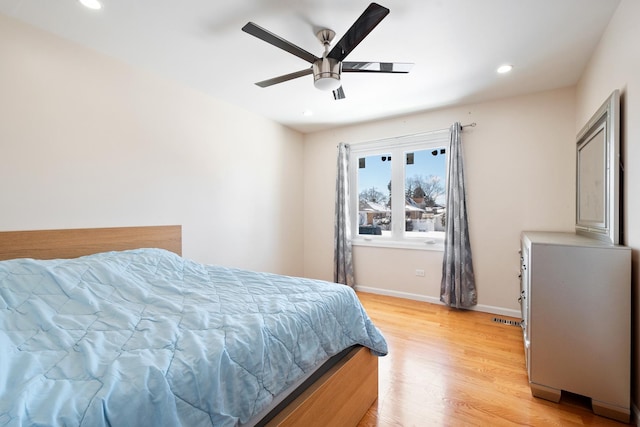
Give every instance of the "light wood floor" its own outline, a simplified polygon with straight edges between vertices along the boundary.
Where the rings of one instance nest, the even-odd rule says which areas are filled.
[[[379,359],[379,398],[361,421],[358,427],[373,426],[565,426],[621,426],[626,425],[592,414],[588,399],[574,395],[563,395],[561,402],[557,404],[533,397],[528,386],[520,327],[493,322],[493,317],[508,318],[480,312],[454,310],[438,305],[364,293],[358,294],[367,312],[386,338],[390,354]]]

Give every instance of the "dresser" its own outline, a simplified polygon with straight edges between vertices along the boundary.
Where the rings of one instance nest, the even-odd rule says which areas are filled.
[[[558,402],[563,390],[591,398],[593,412],[628,423],[630,417],[631,295],[631,252],[629,248],[571,233],[547,232],[522,232],[521,237],[521,302],[526,363],[531,391],[534,396]]]

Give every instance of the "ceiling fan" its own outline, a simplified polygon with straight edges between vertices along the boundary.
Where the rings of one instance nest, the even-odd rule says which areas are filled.
[[[408,73],[412,67],[413,63],[367,62],[349,62],[343,61],[352,51],[389,13],[389,9],[372,2],[331,50],[328,50],[335,35],[335,32],[329,29],[323,29],[317,33],[317,37],[324,47],[325,51],[322,57],[318,57],[259,26],[252,22],[247,23],[241,30],[286,51],[312,64],[310,68],[255,83],[261,87],[266,87],[307,75],[313,74],[315,87],[322,90],[331,90],[336,100],[346,98],[340,80],[342,72],[397,73]]]

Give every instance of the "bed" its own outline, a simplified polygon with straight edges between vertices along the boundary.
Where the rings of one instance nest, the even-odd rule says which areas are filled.
[[[181,257],[181,226],[164,226],[10,232],[0,234],[0,267],[0,425],[234,426],[255,425],[351,426],[356,425],[377,397],[377,357],[387,353],[386,342],[348,287],[320,281],[201,264]]]

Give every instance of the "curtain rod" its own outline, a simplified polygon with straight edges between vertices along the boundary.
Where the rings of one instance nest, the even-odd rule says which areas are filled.
[[[444,132],[449,130],[451,128],[445,128],[423,132],[416,133],[412,134],[408,134],[394,137],[384,138],[379,140],[371,141],[364,141],[348,144],[351,145],[356,145],[364,144],[372,142],[381,142],[390,140],[394,140],[414,137],[430,135],[436,133]],[[460,125],[462,129],[469,127],[476,127],[476,122]]]
[[[451,129],[449,128],[442,128],[444,129],[439,129],[430,131],[417,133],[413,134],[404,135],[394,138],[404,138],[418,136],[427,135],[441,132],[448,131]],[[476,127],[476,122],[466,124],[462,125],[461,126],[462,129],[469,127]]]
[[[430,131],[423,132],[413,133],[406,135],[395,136],[390,138],[385,138],[385,140],[390,139],[394,139],[411,138],[415,136],[431,135],[432,134],[436,133],[445,132],[449,130],[451,128],[443,128],[445,129],[428,130]],[[466,125],[462,125],[460,126],[462,129],[470,127],[474,128],[475,126],[476,128],[476,122],[472,122],[474,123],[467,123]]]

